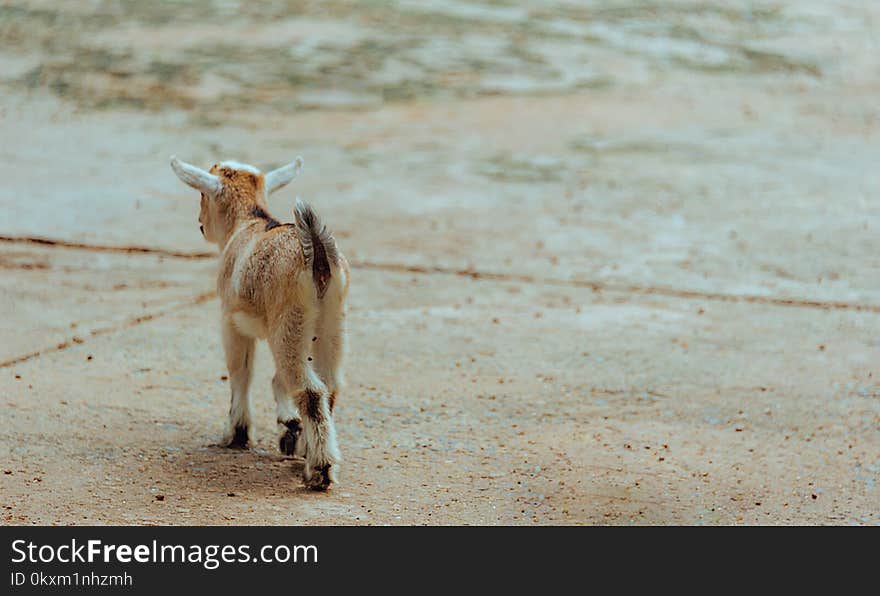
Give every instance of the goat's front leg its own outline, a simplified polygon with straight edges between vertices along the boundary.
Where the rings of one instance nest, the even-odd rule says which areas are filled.
[[[243,335],[239,333],[230,319],[224,319],[222,326],[223,340],[231,392],[231,400],[229,412],[229,424],[224,443],[231,448],[247,448],[252,438],[252,409],[249,397],[249,388],[252,376],[255,343],[254,339]]]
[[[273,377],[272,384],[273,393],[276,401],[277,417],[277,422],[280,428],[279,449],[283,454],[301,456],[305,456],[305,441],[301,440],[302,422],[299,412],[281,377],[277,374]]]

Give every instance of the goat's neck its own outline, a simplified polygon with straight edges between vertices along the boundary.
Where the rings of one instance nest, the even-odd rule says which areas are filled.
[[[253,225],[256,222],[261,221],[259,217],[255,217],[254,212],[257,208],[268,217],[265,205],[256,202],[227,215],[227,230],[220,243],[220,249],[222,253],[233,238],[242,234],[249,234],[257,233],[258,227]]]
[[[258,220],[245,218],[241,218],[229,226],[229,230],[224,236],[220,244],[220,252],[223,254],[234,238],[249,236],[258,233],[258,227],[253,225]]]

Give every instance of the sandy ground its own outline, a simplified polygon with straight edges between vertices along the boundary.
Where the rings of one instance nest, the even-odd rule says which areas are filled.
[[[880,524],[880,139],[879,9],[863,2],[641,2],[518,2],[278,3],[262,14],[228,2],[171,4],[7,2],[0,5],[0,403],[0,521],[9,524]],[[345,461],[339,485],[325,495],[302,489],[301,461],[276,452],[270,357],[261,346],[253,388],[259,441],[246,453],[214,446],[222,433],[228,398],[214,291],[214,257],[197,230],[198,198],[175,179],[166,162],[171,153],[201,165],[230,157],[268,169],[303,154],[306,173],[270,203],[275,216],[288,220],[297,194],[317,207],[353,264],[346,390],[335,412]]]

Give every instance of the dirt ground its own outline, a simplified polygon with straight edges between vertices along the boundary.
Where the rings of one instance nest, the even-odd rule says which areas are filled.
[[[880,5],[852,0],[535,2],[276,2],[258,11],[244,2],[68,3],[11,0],[0,4],[0,400],[0,524],[880,524],[880,36]],[[335,411],[344,464],[339,485],[325,495],[301,487],[302,461],[277,453],[269,352],[260,346],[253,389],[259,439],[249,452],[220,449],[229,391],[219,335],[213,252],[198,233],[198,196],[175,179],[167,163],[171,153],[203,166],[229,157],[268,169],[303,155],[306,171],[269,203],[275,217],[289,221],[296,195],[313,203],[353,264],[346,388]]]

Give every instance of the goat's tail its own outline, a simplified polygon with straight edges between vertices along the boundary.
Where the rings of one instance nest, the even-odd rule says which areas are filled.
[[[306,267],[311,267],[313,279],[319,298],[323,298],[332,277],[332,266],[337,265],[339,260],[336,243],[332,235],[308,203],[297,198],[295,209],[295,219],[297,231],[302,246]]]

